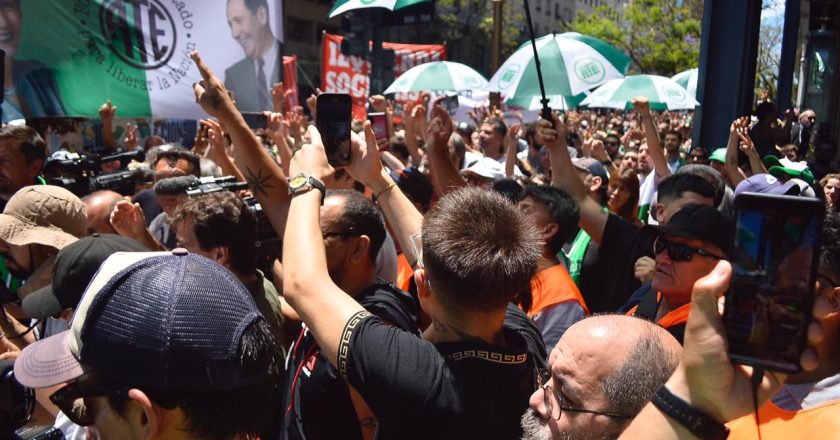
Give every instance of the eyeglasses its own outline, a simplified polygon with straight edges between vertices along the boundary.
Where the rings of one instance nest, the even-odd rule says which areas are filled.
[[[122,395],[127,398],[129,388],[113,384],[97,384],[88,386],[80,385],[76,382],[68,385],[58,390],[50,396],[50,400],[75,424],[81,426],[89,426],[93,425],[95,418],[94,414],[85,404],[83,399],[91,397],[106,397],[114,395]]]
[[[657,255],[667,250],[670,258],[674,261],[690,261],[695,254],[706,257],[718,259],[722,259],[723,258],[707,251],[682,244],[670,241],[661,237],[657,237],[654,243],[654,254]]]
[[[548,384],[551,378],[551,374],[548,370],[542,369],[536,369],[537,386],[543,390],[543,401],[546,413],[552,420],[559,420],[563,411],[581,413],[586,413],[621,419],[630,419],[632,416],[620,413],[607,411],[598,411],[565,406],[563,395]]]

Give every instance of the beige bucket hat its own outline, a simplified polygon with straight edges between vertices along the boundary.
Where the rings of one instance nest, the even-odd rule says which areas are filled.
[[[22,188],[10,198],[0,218],[0,238],[11,244],[21,246],[32,244],[40,244],[53,247],[60,250],[86,234],[86,207],[78,197],[62,187],[47,185],[35,185]]]

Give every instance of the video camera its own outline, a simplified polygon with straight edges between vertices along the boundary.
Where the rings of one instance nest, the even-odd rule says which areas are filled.
[[[52,426],[22,427],[29,421],[36,402],[34,391],[20,384],[14,377],[13,360],[1,360],[0,365],[0,438],[20,440],[58,440],[66,438],[60,430]]]
[[[126,152],[105,156],[99,156],[94,154],[80,155],[70,153],[63,159],[49,159],[44,166],[44,173],[49,184],[63,187],[80,197],[84,196],[98,190],[111,190],[124,195],[133,195],[135,191],[135,177],[136,173],[125,169],[131,161],[145,161],[145,152],[139,151]],[[109,172],[103,172],[103,164],[110,164],[119,160],[119,171]]]
[[[257,220],[257,239],[255,243],[257,250],[257,267],[269,277],[272,272],[274,262],[280,255],[282,248],[282,241],[265,215],[260,204],[256,198],[252,196],[243,199]],[[186,191],[187,195],[191,197],[196,197],[206,194],[222,191],[238,192],[249,188],[246,182],[237,182],[234,176],[227,176],[217,178],[208,177],[191,179],[193,183]]]

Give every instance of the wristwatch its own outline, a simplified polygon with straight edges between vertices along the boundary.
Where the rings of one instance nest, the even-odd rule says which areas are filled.
[[[316,178],[300,173],[289,179],[289,196],[293,198],[298,195],[308,192],[313,189],[317,189],[321,191],[321,205],[323,205],[326,189],[324,184]]]
[[[652,397],[651,402],[660,410],[699,438],[711,440],[725,440],[729,434],[729,429],[724,425],[705,413],[693,407],[688,403],[670,392],[667,387],[663,385]]]

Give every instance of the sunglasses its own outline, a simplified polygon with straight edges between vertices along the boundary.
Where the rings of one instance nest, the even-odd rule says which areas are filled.
[[[654,243],[654,254],[657,255],[667,250],[670,259],[674,261],[690,261],[694,255],[698,255],[711,258],[720,259],[723,258],[707,251],[682,244],[670,241],[661,237],[657,237]]]
[[[106,397],[114,395],[121,395],[127,398],[129,388],[113,384],[96,384],[87,386],[76,383],[71,383],[50,395],[50,400],[75,424],[81,426],[92,426],[95,420],[95,416],[91,410],[85,404],[84,399],[92,397]]]

